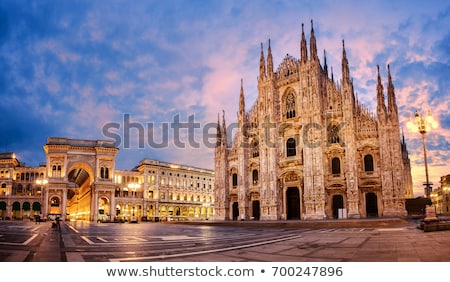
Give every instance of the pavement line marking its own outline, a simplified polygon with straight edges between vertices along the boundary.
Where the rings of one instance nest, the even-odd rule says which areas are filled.
[[[131,237],[138,241],[147,242],[147,240],[142,238],[136,237]]]
[[[193,252],[167,255],[150,256],[142,257],[124,258],[108,259],[112,262],[129,261],[141,260],[158,259],[171,258],[189,256],[194,255],[198,255],[211,253],[227,251],[246,248],[263,245],[267,244],[280,242],[289,240],[303,237],[303,234],[294,236],[266,241],[231,247],[209,250]]]
[[[26,245],[32,241],[32,240],[38,236],[38,234],[35,234],[33,235],[28,239],[24,242],[20,243],[6,242],[0,242],[0,244],[7,245]]]
[[[79,233],[79,231],[72,226],[70,225],[67,226],[76,233]]]
[[[88,236],[79,236],[84,240],[89,244],[92,245],[95,243],[93,242],[86,237]]]
[[[400,227],[402,228],[379,228],[376,230],[381,231],[402,231],[406,229],[404,228]]]
[[[99,241],[105,242],[109,242],[107,240],[101,237],[96,237]]]
[[[23,243],[22,244],[22,245],[26,245],[30,242],[36,237],[38,236],[38,234],[34,234],[33,236],[28,239],[28,240]]]

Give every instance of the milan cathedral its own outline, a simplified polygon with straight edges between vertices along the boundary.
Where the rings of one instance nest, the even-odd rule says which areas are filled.
[[[323,65],[319,61],[313,24],[311,27],[308,56],[307,43],[302,24],[302,32],[300,44],[300,59],[287,55],[275,71],[269,39],[266,57],[261,43],[261,50],[258,83],[258,99],[248,112],[245,108],[245,97],[241,80],[237,131],[229,143],[225,115],[218,121],[215,154],[215,220],[287,220],[292,219],[311,220],[341,218],[406,217],[405,199],[413,197],[410,162],[405,142],[401,137],[396,99],[390,69],[388,64],[387,102],[379,68],[376,87],[377,105],[375,114],[359,102],[355,94],[344,43],[342,41],[342,78],[339,83],[334,80],[333,73],[329,74],[325,51]]]

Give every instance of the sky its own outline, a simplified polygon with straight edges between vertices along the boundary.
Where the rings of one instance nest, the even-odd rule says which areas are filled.
[[[287,54],[299,58],[302,22],[308,42],[312,19],[320,55],[326,50],[328,67],[333,67],[334,79],[339,81],[341,74],[342,39],[345,44],[350,71],[359,100],[375,113],[377,68],[379,64],[383,83],[387,89],[387,65],[390,64],[399,110],[399,118],[410,155],[415,193],[422,196],[425,177],[423,149],[420,134],[407,130],[406,123],[418,109],[425,115],[429,110],[440,126],[426,135],[430,180],[437,188],[441,176],[450,174],[450,118],[448,113],[450,102],[450,3],[443,1],[195,1],[48,1],[2,0],[0,4],[0,114],[0,152],[15,152],[20,161],[32,166],[45,162],[43,146],[51,136],[85,139],[103,139],[116,141],[120,149],[115,168],[129,170],[146,158],[213,169],[213,148],[217,116],[224,111],[228,125],[235,122],[242,78],[247,110],[251,108],[257,97],[257,81],[261,43],[266,53],[270,38],[275,70]]]

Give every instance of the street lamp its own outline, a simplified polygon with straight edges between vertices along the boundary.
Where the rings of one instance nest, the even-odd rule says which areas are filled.
[[[410,131],[420,133],[422,137],[424,153],[424,158],[426,178],[425,189],[425,197],[429,198],[432,190],[431,185],[429,181],[428,166],[426,148],[426,141],[425,136],[432,128],[434,129],[438,127],[438,123],[432,116],[429,111],[426,117],[422,117],[417,109],[416,111],[414,120],[410,119],[407,123],[407,126]]]

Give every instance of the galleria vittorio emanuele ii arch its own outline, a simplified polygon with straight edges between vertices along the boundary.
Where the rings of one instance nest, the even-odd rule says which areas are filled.
[[[44,219],[76,220],[117,222],[207,219],[212,218],[214,209],[213,189],[214,185],[214,171],[180,164],[169,163],[151,159],[144,159],[131,170],[116,170],[116,157],[119,150],[112,141],[102,140],[90,140],[50,137],[44,147],[46,158],[45,163],[35,167],[30,167],[19,162],[14,153],[0,153],[0,219],[33,219],[38,215]]]

